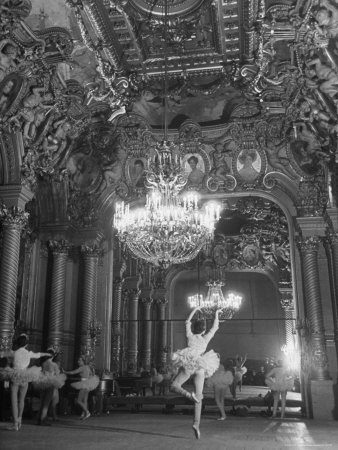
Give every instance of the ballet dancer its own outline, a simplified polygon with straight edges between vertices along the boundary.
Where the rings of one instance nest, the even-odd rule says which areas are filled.
[[[213,375],[208,379],[207,384],[208,386],[213,388],[214,392],[214,397],[220,413],[220,417],[216,420],[222,421],[226,419],[226,415],[224,406],[224,402],[227,390],[229,390],[234,380],[234,376],[230,370],[226,370],[223,364],[220,364],[219,367]]]
[[[194,407],[194,413],[193,430],[197,439],[200,439],[200,423],[202,404],[204,380],[212,375],[217,369],[219,365],[219,356],[212,350],[205,352],[208,344],[219,327],[219,312],[222,310],[216,310],[213,324],[209,332],[205,334],[205,320],[191,321],[195,313],[201,308],[195,308],[189,315],[186,321],[186,334],[188,347],[178,350],[172,355],[172,362],[174,366],[178,368],[178,372],[170,387],[171,391],[178,393],[195,402]],[[181,387],[190,377],[193,377],[195,392],[189,392]]]
[[[285,415],[285,411],[287,391],[292,390],[294,383],[294,379],[290,372],[284,365],[282,360],[277,360],[277,366],[267,373],[265,380],[266,384],[272,391],[274,399],[273,408],[273,413],[272,418],[276,418],[279,400],[281,397],[281,418],[283,419]]]

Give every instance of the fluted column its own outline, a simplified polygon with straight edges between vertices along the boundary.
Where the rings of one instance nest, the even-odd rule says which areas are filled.
[[[97,283],[98,263],[100,252],[101,252],[96,243],[92,245],[81,245],[81,251],[83,258],[84,265],[83,278],[83,286],[81,306],[80,334],[81,336],[81,353],[87,355],[93,363],[95,359],[95,336],[91,336],[90,324],[94,321],[96,312],[97,290]]]
[[[129,289],[128,293],[129,303],[129,310],[128,337],[127,363],[128,374],[132,375],[136,373],[137,369],[138,345],[138,309],[139,297],[141,292],[138,287],[137,288]]]
[[[324,239],[324,244],[328,261],[329,277],[331,292],[331,298],[333,318],[334,337],[337,365],[338,363],[338,234],[334,233],[329,233],[326,239]]]
[[[0,351],[5,351],[11,349],[13,334],[15,315],[18,275],[21,231],[27,222],[28,217],[28,213],[23,212],[20,208],[14,207],[8,208],[3,205],[0,209],[0,216],[2,220],[2,227],[3,231],[0,276]]]
[[[302,265],[302,273],[304,293],[305,309],[305,313],[310,325],[310,335],[312,351],[312,367],[313,369],[312,378],[316,380],[324,380],[329,379],[328,366],[328,362],[326,346],[320,288],[318,264],[318,257],[319,237],[309,237],[299,241],[299,248],[301,253]]]
[[[53,258],[52,286],[51,291],[51,297],[49,313],[48,344],[48,346],[55,348],[59,352],[62,346],[64,325],[65,294],[67,259],[70,246],[68,242],[64,240],[59,241],[49,241],[49,246],[52,252]]]
[[[156,292],[156,302],[158,306],[158,325],[159,323],[158,332],[158,336],[157,359],[157,363],[159,367],[165,366],[167,362],[167,321],[165,320],[166,316],[166,306],[168,302],[165,296],[165,289]]]
[[[151,306],[153,302],[152,298],[148,295],[146,295],[139,300],[143,306],[142,336],[140,353],[141,355],[141,362],[142,366],[145,370],[150,371],[151,363],[151,341],[152,333],[151,310]],[[145,295],[144,292],[141,294]]]

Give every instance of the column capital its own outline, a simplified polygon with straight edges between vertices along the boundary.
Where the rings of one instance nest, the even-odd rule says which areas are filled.
[[[93,243],[85,243],[81,245],[81,253],[84,255],[82,256],[93,257],[100,257],[102,254],[102,250],[99,243],[95,242],[91,242]]]
[[[297,243],[298,246],[301,252],[306,253],[314,252],[318,252],[319,244],[321,240],[318,236],[307,236],[309,237],[304,237],[299,239]]]
[[[295,307],[294,308],[293,294],[293,290],[289,288],[279,288],[278,290],[280,294],[280,303],[283,310],[288,311],[294,311]]]
[[[338,234],[337,232],[327,231],[326,235],[325,242],[331,244],[329,245],[337,244],[338,242]]]
[[[63,240],[52,240],[48,241],[48,244],[54,255],[55,254],[68,254],[70,247],[71,249],[71,244],[66,240],[61,239]]]
[[[3,204],[0,207],[0,217],[2,220],[2,226],[7,227],[16,228],[21,230],[28,224],[29,213],[25,212],[20,208],[15,206],[8,207]]]
[[[141,303],[146,307],[150,307],[152,305],[153,301],[154,300],[150,297],[141,297],[140,299],[140,303]]]

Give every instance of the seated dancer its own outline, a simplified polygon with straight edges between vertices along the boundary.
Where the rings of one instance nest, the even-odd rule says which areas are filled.
[[[53,348],[50,348],[47,350],[49,354],[42,363],[42,376],[38,382],[34,383],[35,387],[41,391],[41,405],[40,407],[38,425],[52,425],[47,421],[47,416],[49,408],[58,396],[58,389],[64,385],[66,378],[66,374],[61,374],[58,364],[53,359],[58,355]],[[55,415],[55,411],[53,411],[53,415]]]
[[[236,398],[236,390],[237,386],[239,386],[239,390],[241,393],[241,391],[243,376],[247,371],[247,369],[244,365],[247,359],[247,355],[244,356],[244,358],[237,354],[235,360],[234,373],[233,394],[233,398]]]
[[[13,425],[8,429],[15,431],[19,431],[22,423],[22,416],[24,408],[25,399],[28,387],[28,383],[34,381],[41,379],[41,368],[36,366],[28,367],[31,359],[37,359],[44,356],[50,356],[49,353],[35,353],[27,350],[28,338],[26,334],[21,334],[16,341],[17,350],[8,353],[13,357],[13,367],[6,367],[0,371],[1,378],[10,380],[11,384],[11,401],[13,420]]]
[[[276,417],[278,405],[281,396],[281,418],[283,419],[285,415],[285,411],[287,391],[292,390],[294,383],[294,379],[290,372],[284,365],[282,360],[277,360],[277,366],[275,367],[267,373],[265,381],[267,386],[271,388],[274,397],[273,412],[272,418]]]
[[[84,420],[88,419],[91,415],[88,409],[88,397],[89,391],[95,390],[99,383],[99,377],[93,374],[92,370],[88,364],[86,364],[85,357],[80,356],[78,362],[79,368],[71,371],[64,371],[68,375],[72,375],[79,374],[82,380],[75,382],[71,383],[72,387],[79,390],[78,397],[77,395],[76,403],[80,406],[83,411],[81,415],[81,419]]]
[[[171,385],[171,390],[184,396],[195,402],[194,409],[194,417],[193,428],[196,438],[200,439],[200,431],[199,429],[202,405],[204,381],[206,377],[210,377],[217,369],[219,365],[219,356],[212,350],[205,353],[205,351],[209,342],[219,327],[219,312],[222,310],[216,310],[213,326],[206,335],[205,332],[205,324],[204,320],[198,320],[193,322],[193,333],[191,330],[191,320],[194,315],[200,308],[195,308],[190,314],[186,321],[186,334],[188,345],[186,348],[176,351],[172,356],[173,365],[179,368],[179,370]],[[192,375],[196,391],[191,393],[181,387]]]
[[[226,415],[224,405],[225,396],[227,391],[233,383],[234,377],[231,371],[226,369],[223,364],[220,364],[216,372],[208,379],[207,384],[208,386],[213,388],[214,392],[214,396],[215,400],[220,412],[220,417],[216,420],[226,420]]]

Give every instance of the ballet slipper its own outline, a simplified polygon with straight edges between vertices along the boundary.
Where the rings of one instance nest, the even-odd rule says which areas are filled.
[[[8,427],[7,430],[12,431],[19,431],[19,427],[18,422],[15,422],[12,426]]]
[[[223,416],[216,419],[219,421],[224,421],[226,419],[226,415],[224,418]]]
[[[200,433],[199,426],[196,424],[195,424],[192,426],[196,439],[200,439]]]

